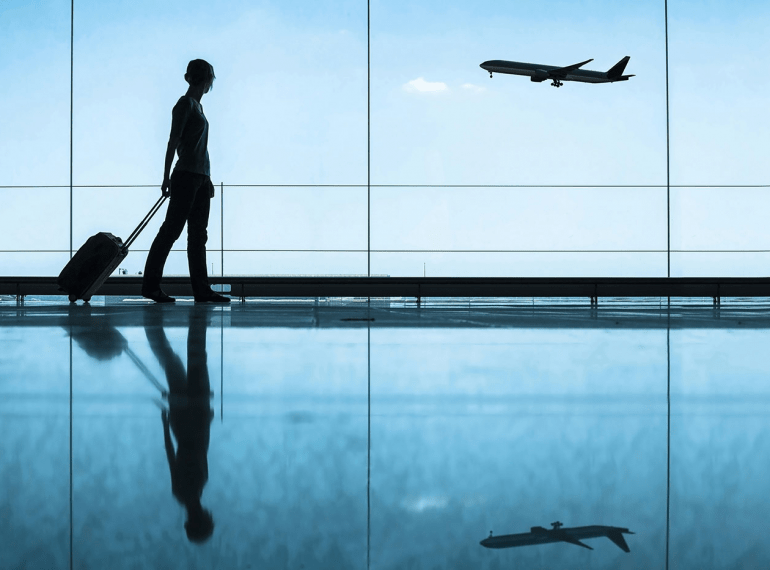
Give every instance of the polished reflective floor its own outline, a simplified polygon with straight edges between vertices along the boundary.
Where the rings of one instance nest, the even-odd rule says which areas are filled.
[[[714,310],[710,303],[584,305],[416,303],[294,301],[236,303],[224,308],[180,302],[173,306],[149,305],[133,300],[71,306],[65,303],[0,301],[0,569],[265,569],[754,568],[770,567],[766,532],[770,463],[770,305],[735,302]],[[625,528],[628,554],[606,537],[580,539],[591,550],[549,533],[557,520],[567,528],[595,525]],[[551,542],[496,550],[480,545],[493,531],[493,536],[523,533],[550,537]]]

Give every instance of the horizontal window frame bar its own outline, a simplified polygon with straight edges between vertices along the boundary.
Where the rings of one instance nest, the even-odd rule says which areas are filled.
[[[227,188],[485,188],[516,189],[541,188],[588,189],[611,188],[656,188],[661,189],[672,188],[707,188],[711,189],[728,188],[770,188],[770,184],[758,184],[752,185],[740,184],[734,185],[722,184],[718,185],[707,184],[672,185],[626,184],[610,185],[606,184],[588,185],[494,185],[472,184],[449,184],[439,185],[417,184],[373,184],[369,186],[365,184],[220,184]],[[71,187],[67,185],[0,185],[0,190],[21,189],[70,189],[127,188],[161,188],[157,183],[149,185],[75,185]]]
[[[498,254],[521,253],[558,253],[562,254],[577,253],[633,253],[656,254],[675,253],[687,254],[696,253],[712,254],[723,253],[770,253],[770,249],[766,250],[641,250],[434,250],[430,249],[418,250],[388,250],[382,249],[378,250],[354,249],[234,249],[208,248],[207,251],[212,252],[239,253],[362,253],[451,253],[484,254],[489,253]],[[26,250],[0,250],[0,254],[11,253],[69,253],[69,249],[65,250],[24,249]],[[149,249],[131,249],[132,252],[147,253]],[[171,252],[180,253],[186,253],[186,249],[172,249]]]

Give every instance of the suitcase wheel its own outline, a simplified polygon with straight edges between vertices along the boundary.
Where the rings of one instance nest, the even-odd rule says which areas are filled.
[[[91,298],[91,296],[86,296],[88,297],[83,297],[83,301],[86,303],[90,303],[89,302]]]
[[[73,294],[69,294],[68,297],[68,298],[71,303],[75,303],[77,300],[77,296]]]

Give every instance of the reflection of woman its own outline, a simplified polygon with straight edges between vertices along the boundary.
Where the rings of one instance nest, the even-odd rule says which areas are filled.
[[[164,370],[169,386],[169,410],[162,413],[165,447],[170,470],[173,496],[185,507],[187,514],[185,528],[189,540],[200,543],[208,539],[213,533],[214,525],[211,513],[201,505],[201,496],[208,477],[208,465],[207,456],[213,412],[210,407],[210,386],[207,366],[206,339],[207,310],[196,309],[191,313],[187,343],[187,370],[186,374],[180,358],[174,353],[164,332],[161,321],[153,322],[154,317],[163,317],[149,307],[145,322],[145,331],[153,351]],[[172,431],[176,442],[176,450],[172,438]]]
[[[209,125],[200,102],[203,95],[211,89],[215,76],[213,68],[206,60],[197,59],[189,62],[185,79],[190,85],[185,95],[179,99],[172,112],[172,126],[165,159],[164,177],[161,189],[164,196],[171,196],[166,217],[152,245],[146,262],[142,288],[142,295],[159,303],[175,302],[173,298],[164,293],[160,288],[164,265],[173,244],[179,238],[186,223],[188,227],[187,255],[192,288],[196,302],[228,303],[230,299],[212,292],[208,282],[206,259],[207,228],[210,208],[210,200],[214,195],[214,188],[210,178],[210,166],[207,146]],[[173,175],[169,175],[175,152],[179,154]]]

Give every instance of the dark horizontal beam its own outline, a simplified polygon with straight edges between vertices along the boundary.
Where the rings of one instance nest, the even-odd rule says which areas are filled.
[[[704,277],[591,277],[569,278],[481,277],[362,277],[326,276],[310,277],[211,276],[210,283],[231,285],[230,295],[237,297],[770,297],[770,278]],[[26,277],[0,276],[0,295],[61,295],[54,277]],[[140,295],[142,277],[137,276],[117,276],[108,279],[95,295],[136,296]],[[188,277],[164,277],[163,288],[171,296],[192,296]]]

